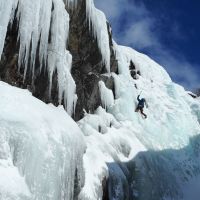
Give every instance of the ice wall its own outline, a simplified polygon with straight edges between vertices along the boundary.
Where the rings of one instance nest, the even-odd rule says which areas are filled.
[[[77,125],[68,115],[62,107],[57,108],[52,105],[47,105],[33,97],[27,90],[22,90],[8,85],[2,82],[0,82],[0,142],[0,199],[5,200],[29,200],[36,199],[41,200],[45,199],[52,200],[68,200],[73,199],[75,194],[74,187],[78,191],[81,187],[84,181],[84,175],[82,165],[82,160],[85,149],[84,139],[82,133]]]
[[[117,46],[117,56],[119,61],[120,77],[115,79],[119,86],[116,90],[120,97],[118,100],[118,105],[116,109],[121,108],[119,112],[124,114],[129,120],[138,122],[136,126],[141,126],[143,134],[137,134],[144,144],[146,140],[145,137],[149,139],[148,143],[147,145],[152,148],[180,148],[188,144],[189,137],[198,133],[199,125],[196,115],[193,115],[193,108],[190,106],[196,104],[196,100],[191,97],[184,89],[184,88],[172,82],[166,71],[160,66],[145,55],[141,54],[130,48],[126,47]],[[135,107],[137,95],[142,92],[141,96],[145,98],[149,104],[149,108],[145,110],[148,116],[148,120],[145,121],[136,113],[129,109]],[[132,79],[129,70],[129,65],[131,59],[142,74],[141,75],[138,80]],[[172,142],[166,144],[164,137]],[[184,112],[187,115],[183,115]],[[162,134],[159,134],[161,130]]]
[[[86,172],[86,182],[80,194],[79,199],[89,200],[94,199],[102,199],[103,195],[103,190],[102,186],[108,178],[109,196],[112,199],[123,200],[127,198],[136,198],[144,200],[149,199],[155,200],[168,199],[181,199],[188,200],[187,195],[193,193],[185,188],[191,183],[199,184],[199,173],[200,165],[198,161],[199,157],[194,152],[198,151],[198,145],[191,143],[191,138],[198,136],[200,132],[199,115],[200,117],[200,104],[199,100],[193,98],[180,86],[172,82],[169,76],[165,70],[147,56],[127,47],[120,46],[114,43],[114,46],[119,67],[119,75],[112,73],[115,83],[115,93],[116,99],[107,108],[107,112],[102,108],[97,111],[95,115],[86,114],[85,118],[79,122],[80,127],[86,136],[87,150],[84,156],[84,165]],[[137,95],[141,93],[141,97],[145,97],[149,107],[143,111],[148,115],[147,119],[143,119],[140,113],[136,113],[135,109],[137,105]],[[102,104],[112,99],[110,92],[106,89],[105,85],[99,82]],[[138,75],[138,79],[132,79],[129,69],[131,59],[135,65],[137,70],[140,70],[141,75]],[[109,121],[110,115],[118,122],[117,126]],[[198,190],[192,190],[196,195]]]

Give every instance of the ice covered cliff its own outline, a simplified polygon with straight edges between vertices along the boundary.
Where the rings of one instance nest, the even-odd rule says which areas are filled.
[[[172,82],[166,71],[147,56],[137,52],[131,48],[120,46],[113,41],[111,29],[104,14],[95,8],[93,0],[24,0],[0,0],[0,76],[1,80],[17,87],[29,89],[35,97],[25,90],[19,89],[0,82],[0,187],[0,199],[5,200],[9,199],[68,200],[76,199],[83,200],[127,200],[131,199],[152,200],[198,200],[200,194],[198,188],[200,184],[200,124],[200,102],[199,98],[194,99],[180,86]],[[146,121],[139,114],[134,112],[136,103],[136,97],[141,91],[150,106],[146,111],[148,117]],[[59,104],[65,105],[68,115],[62,107],[55,108]],[[41,101],[54,104],[47,105]],[[73,121],[71,117],[76,120],[77,124]]]
[[[83,140],[83,136],[78,126],[66,113],[62,107],[57,108],[52,105],[46,105],[41,101],[33,97],[28,91],[12,87],[3,82],[0,82],[0,108],[1,112],[0,117],[0,200],[33,199],[72,199],[75,194],[81,187],[84,181],[84,177],[82,165],[82,158],[85,148]]]

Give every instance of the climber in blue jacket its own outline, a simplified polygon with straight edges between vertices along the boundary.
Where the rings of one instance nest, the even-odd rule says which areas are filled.
[[[145,105],[147,109],[148,107],[146,100],[144,98],[140,99],[140,95],[138,95],[137,100],[138,100],[138,104],[136,109],[135,112],[136,112],[140,111],[142,115],[146,118],[147,118],[147,115],[143,112],[144,106]]]

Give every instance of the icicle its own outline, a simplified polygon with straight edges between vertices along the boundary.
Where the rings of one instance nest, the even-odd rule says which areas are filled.
[[[86,9],[89,26],[91,25],[90,29],[93,33],[94,36],[97,40],[98,46],[101,52],[102,56],[103,64],[105,64],[107,70],[110,74],[110,53],[109,38],[107,26],[107,21],[105,16],[104,13],[99,10],[95,8],[93,0],[87,0],[86,3]]]
[[[44,60],[44,64],[46,68],[47,55],[48,43],[49,33],[51,18],[52,0],[44,0],[46,1],[41,1],[41,8],[43,9],[40,9],[40,19],[39,23],[40,41],[39,51],[40,61],[40,71]]]
[[[74,96],[74,108],[73,113],[75,113],[77,103],[78,99],[78,97],[76,93]]]
[[[13,8],[16,5],[15,0],[10,0],[4,1],[6,0],[0,0],[0,59],[3,51],[4,45],[7,29],[9,22],[11,19]]]
[[[24,80],[26,75],[28,65],[30,49],[30,45],[32,38],[32,33],[36,38],[36,33],[34,33],[39,31],[37,30],[38,24],[38,12],[39,8],[38,1],[33,1],[33,2],[29,0],[25,0],[23,1],[19,1],[18,8],[19,31],[19,33],[18,37],[20,41],[19,58],[19,68],[23,63],[25,67],[24,72]],[[34,56],[33,53],[34,50],[32,50],[32,57]],[[33,47],[34,49],[34,45],[33,43]]]
[[[108,108],[114,104],[114,98],[112,90],[108,89],[105,85],[103,81],[100,81],[99,84],[99,88],[100,92],[101,100],[102,103],[104,108]]]
[[[12,10],[10,18],[10,23],[12,27],[14,19],[16,12],[17,7],[18,5],[18,1],[20,0],[14,0],[12,6]]]
[[[78,1],[79,0],[65,0],[66,5],[71,8],[76,8]]]
[[[117,74],[113,73],[112,74],[113,79],[114,78],[115,92],[115,96],[116,98],[120,98],[120,89],[121,85],[119,76]]]
[[[58,84],[58,94],[59,104],[61,104],[63,97],[64,99],[64,103],[67,109],[67,111],[71,116],[73,112],[74,95],[76,90],[76,86],[70,72],[72,63],[72,57],[69,51],[66,51],[66,46],[69,30],[69,16],[65,9],[65,7],[64,3],[60,0],[53,0],[54,5],[54,9],[52,13],[51,37],[51,42],[49,46],[48,53],[48,64],[49,70],[50,88],[49,88],[51,93],[52,79],[52,77],[55,70],[57,70]]]
[[[7,0],[9,1],[0,0],[0,57],[3,50],[8,24],[14,19],[14,16],[18,5],[17,14],[17,19],[19,24],[18,41],[20,42],[18,63],[19,67],[24,66],[24,81],[27,73],[28,66],[29,64],[33,79],[35,71],[35,64],[37,49],[39,44],[39,51],[40,71],[42,71],[42,67],[47,67],[49,78],[49,95],[51,95],[52,81],[53,73],[57,70],[58,88],[58,96],[60,105],[64,97],[64,103],[69,114],[73,114],[73,104],[76,87],[70,72],[72,63],[72,57],[69,51],[66,51],[66,47],[69,30],[69,16],[65,8],[65,3],[61,0],[34,0],[36,1],[28,0]],[[66,0],[66,2],[76,3],[76,0]],[[49,38],[49,32],[51,35],[50,45],[48,42]],[[52,4],[54,9],[52,11]]]
[[[41,71],[44,63],[45,68],[48,61],[48,66],[47,70],[49,75],[49,94],[51,94],[52,82],[52,77],[54,72],[57,71],[58,80],[59,102],[60,104],[64,97],[64,103],[67,107],[67,111],[72,115],[75,89],[76,89],[75,84],[70,72],[72,60],[70,53],[66,50],[66,46],[69,29],[69,17],[67,12],[65,9],[65,3],[61,0],[34,0],[36,1],[28,0],[7,0],[9,1],[0,0],[0,25],[1,23],[0,32],[0,55],[2,54],[8,23],[13,20],[17,5],[18,5],[17,14],[19,25],[18,41],[20,41],[19,56],[18,63],[19,67],[24,66],[24,80],[26,76],[28,65],[31,67],[32,75],[34,77],[35,69],[35,63],[37,48],[39,43],[39,51],[40,71]],[[98,45],[102,55],[102,60],[105,65],[108,72],[110,72],[110,54],[109,39],[105,15],[94,6],[93,0],[87,0],[86,3],[87,15],[94,37],[97,39]],[[66,5],[71,5],[76,6],[79,0],[65,0]],[[48,45],[49,31],[51,34],[51,43]],[[52,3],[54,7],[52,12]]]
[[[18,15],[19,25],[19,32],[18,37],[20,41],[19,60],[19,67],[23,64],[25,65],[24,76],[25,79],[30,54],[31,52],[31,56],[30,65],[32,68],[33,76],[34,74],[35,60],[36,56],[37,46],[40,40],[39,52],[40,58],[40,65],[42,66],[43,60],[46,65],[47,52],[49,33],[51,17],[52,0],[48,0],[44,1],[40,0],[33,1],[33,2],[29,0],[25,0],[23,1],[19,1],[18,10],[17,17]],[[30,47],[30,42],[31,44],[31,50]]]

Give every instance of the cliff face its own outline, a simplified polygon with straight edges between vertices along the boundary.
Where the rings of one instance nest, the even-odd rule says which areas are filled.
[[[102,56],[97,43],[97,39],[93,34],[91,28],[91,23],[88,18],[86,12],[86,0],[79,0],[79,1],[76,7],[66,5],[66,10],[68,11],[70,19],[69,28],[69,37],[66,45],[72,56],[72,65],[71,72],[76,85],[76,91],[78,99],[73,117],[76,121],[80,119],[84,116],[84,109],[88,112],[93,113],[101,103],[98,82],[103,79],[107,87],[114,91],[114,84],[113,79],[110,74],[107,73],[105,66],[102,60]],[[20,40],[18,40],[19,28],[16,14],[18,10],[16,10],[13,24],[10,23],[7,33],[3,52],[0,64],[0,76],[1,80],[21,88],[28,88],[32,93],[36,97],[47,103],[53,103],[54,105],[58,105],[58,89],[57,70],[54,71],[52,84],[51,95],[49,95],[49,79],[47,69],[44,65],[42,62],[43,67],[39,66],[41,65],[39,58],[39,42],[37,45],[34,74],[32,70],[31,55],[31,50],[30,50],[28,59],[29,59],[26,76],[24,74],[25,64],[18,66],[19,50],[19,44]],[[109,37],[111,69],[111,72],[117,72],[117,61],[115,57],[115,53],[113,48],[111,28],[107,21],[107,28]],[[55,6],[52,3],[52,12]],[[51,33],[49,36],[49,42],[51,39]]]
[[[159,65],[148,57],[128,47],[117,45],[112,38],[112,32],[104,14],[94,7],[93,0],[7,0],[0,0],[0,25],[0,80],[21,88],[27,88],[37,99],[33,97],[27,92],[0,82],[1,95],[0,102],[0,134],[0,153],[0,167],[9,172],[11,166],[15,171],[14,175],[21,178],[15,180],[15,186],[25,186],[25,196],[21,197],[17,190],[12,200],[18,199],[23,200],[41,199],[60,200],[90,200],[103,199],[130,200],[134,199],[145,200],[161,200],[165,199],[188,200],[188,194],[195,194],[199,200],[198,189],[184,190],[194,183],[199,185],[200,175],[199,131],[200,111],[199,98],[194,99],[180,86],[172,82],[166,71]],[[145,121],[140,114],[135,112],[138,94],[145,98],[150,106],[144,110],[148,117]],[[12,183],[6,180],[8,187],[3,191],[3,195],[12,194]],[[66,113],[63,108],[47,105],[42,102],[65,105]],[[2,188],[4,184],[4,175],[0,174],[0,199]]]
[[[107,72],[105,66],[102,61],[102,56],[97,43],[97,39],[93,35],[91,28],[90,30],[91,25],[86,15],[86,0],[81,0],[75,9],[71,9],[67,8],[70,14],[70,20],[69,39],[68,46],[73,58],[72,67],[72,75],[76,83],[77,89],[78,100],[75,112],[75,120],[78,120],[83,117],[83,108],[88,112],[94,113],[98,106],[101,105],[100,94],[98,84],[101,79],[105,82],[106,86],[114,91],[114,85],[113,78],[108,74],[106,75]],[[112,41],[112,34],[109,29],[111,28],[108,22],[107,24],[110,43],[110,48],[111,54],[110,58],[111,62],[111,72],[117,72],[117,63],[114,52]]]

